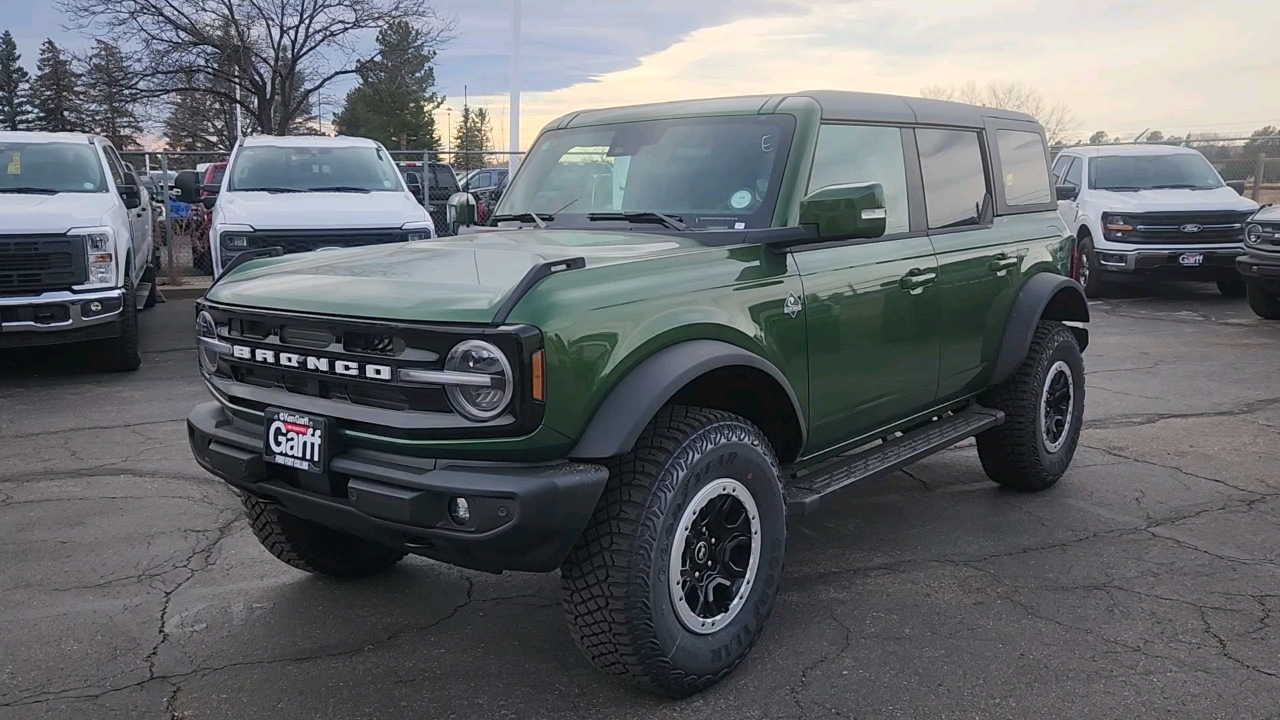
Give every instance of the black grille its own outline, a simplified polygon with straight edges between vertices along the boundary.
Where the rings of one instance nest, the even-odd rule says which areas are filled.
[[[1212,244],[1239,243],[1243,241],[1245,222],[1250,216],[1249,212],[1178,212],[1125,215],[1125,220],[1136,229],[1120,240],[1126,242],[1156,244]],[[1198,231],[1189,231],[1193,225],[1199,227]]]
[[[83,239],[76,237],[0,236],[0,294],[11,294],[57,290],[66,290],[87,281],[87,268]]]
[[[288,254],[314,251],[323,248],[338,247],[342,248],[357,247],[403,242],[407,239],[407,234],[397,229],[376,229],[372,230],[331,231],[262,231],[254,233],[250,236],[253,247],[281,247]]]

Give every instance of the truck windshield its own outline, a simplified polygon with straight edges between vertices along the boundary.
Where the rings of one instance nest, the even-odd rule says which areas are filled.
[[[243,148],[236,154],[231,169],[230,190],[282,192],[365,192],[402,191],[399,174],[388,155],[379,148],[365,146],[325,147],[252,146]]]
[[[105,192],[107,187],[101,161],[97,149],[87,142],[22,143],[18,142],[0,142],[0,192],[20,194],[90,193]]]
[[[1100,190],[1134,191],[1156,189],[1212,189],[1223,187],[1223,182],[1217,173],[1204,157],[1198,154],[1170,154],[1166,155],[1134,155],[1102,156],[1094,158],[1090,165],[1090,188]]]
[[[653,212],[677,219],[692,229],[745,229],[770,227],[795,123],[794,116],[781,114],[668,119],[548,131],[535,144],[496,210],[495,216],[521,217],[533,213],[560,226],[588,227],[593,221],[642,222],[644,227],[657,228],[665,225],[651,222]]]

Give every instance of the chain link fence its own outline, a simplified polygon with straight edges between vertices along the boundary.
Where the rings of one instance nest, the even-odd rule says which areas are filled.
[[[1150,142],[1144,144],[1186,147],[1198,150],[1218,171],[1227,182],[1242,181],[1246,186],[1244,195],[1262,204],[1280,204],[1280,136],[1233,138],[1208,138]],[[1104,145],[1077,144],[1054,146],[1050,150],[1055,159],[1059,152],[1069,147],[1108,147]]]

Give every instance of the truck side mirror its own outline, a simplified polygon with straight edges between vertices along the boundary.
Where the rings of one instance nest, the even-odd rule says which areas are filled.
[[[476,212],[476,206],[474,198],[468,192],[458,192],[451,196],[447,202],[447,220],[454,233],[461,227],[467,227],[475,224]]]
[[[1232,181],[1225,182],[1227,186],[1236,191],[1239,195],[1243,196],[1246,191],[1246,182],[1242,180],[1238,180]]]
[[[816,225],[819,241],[859,238],[866,239],[878,238],[885,234],[887,223],[887,213],[883,187],[880,183],[836,184],[821,188],[804,198],[800,204],[800,225]]]
[[[1059,185],[1055,187],[1056,199],[1060,201],[1074,201],[1078,199],[1079,195],[1079,188],[1073,185]]]
[[[194,170],[185,170],[178,172],[173,182],[173,186],[177,191],[177,199],[183,203],[194,204],[200,202],[201,181],[200,174]]]
[[[136,175],[131,172],[124,172],[122,182],[117,187],[118,192],[122,199],[125,207],[130,210],[137,209],[141,204],[141,194]]]

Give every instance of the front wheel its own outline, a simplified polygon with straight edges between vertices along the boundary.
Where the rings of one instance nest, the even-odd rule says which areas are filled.
[[[1076,279],[1084,289],[1088,298],[1099,298],[1103,296],[1105,291],[1104,282],[1096,260],[1096,256],[1089,235],[1084,235],[1079,240],[1077,246],[1077,255],[1075,263],[1076,273]]]
[[[1246,296],[1247,292],[1247,287],[1244,279],[1237,274],[1232,275],[1218,279],[1217,286],[1222,295],[1229,298],[1242,298]]]
[[[1252,310],[1261,318],[1272,320],[1280,320],[1280,295],[1268,291],[1268,289],[1256,282],[1247,282],[1247,297]]]
[[[119,336],[101,341],[96,350],[95,365],[100,370],[108,372],[127,372],[137,370],[141,364],[140,335],[138,324],[138,310],[134,291],[135,287],[131,274],[131,269],[126,267],[122,306],[119,319]]]
[[[765,436],[745,419],[721,411],[680,406],[664,408],[648,426],[632,452],[616,460],[594,516],[561,568],[564,603],[574,640],[586,657],[600,670],[633,678],[653,690],[676,697],[694,694],[727,676],[749,652],[770,614],[782,577],[786,535],[785,504],[776,457]]]
[[[1067,470],[1078,444],[1084,413],[1084,370],[1082,356],[1074,334],[1067,326],[1057,322],[1042,321],[1036,329],[1028,356],[1012,378],[987,392],[982,399],[983,404],[1005,412],[1005,423],[977,436],[977,448],[983,468],[990,479],[1006,487],[1026,491],[1041,491],[1053,486]]]

